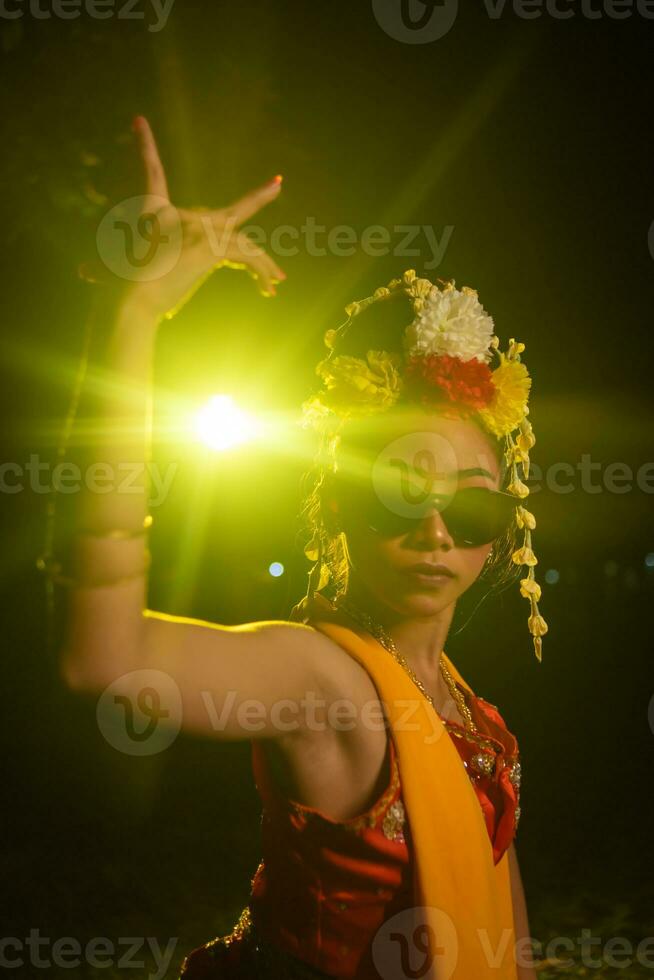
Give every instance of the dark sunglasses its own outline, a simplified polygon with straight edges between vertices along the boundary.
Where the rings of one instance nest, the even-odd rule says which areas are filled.
[[[373,486],[359,487],[348,494],[348,508],[355,519],[361,520],[372,530],[384,536],[400,536],[415,530],[417,520],[423,519],[434,509],[439,511],[450,535],[458,547],[473,547],[491,543],[507,530],[513,519],[516,507],[520,502],[516,496],[505,492],[482,487],[463,488],[446,497],[436,494],[430,495],[420,503],[412,504],[408,516],[406,499],[399,495],[395,505],[392,496],[385,502],[380,499]]]

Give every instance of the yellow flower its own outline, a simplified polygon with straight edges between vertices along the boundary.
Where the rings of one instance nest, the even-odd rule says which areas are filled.
[[[337,331],[336,329],[328,329],[324,335],[324,343],[327,348],[333,349]]]
[[[405,284],[410,285],[416,278],[416,274],[415,270],[408,270],[404,272],[402,279]]]
[[[533,636],[533,640],[535,652],[536,657],[539,662],[542,662],[542,639],[538,636]]]
[[[532,635],[535,636],[540,637],[546,634],[548,630],[548,625],[542,616],[537,612],[531,615],[528,620],[529,629]]]
[[[418,278],[412,281],[409,291],[409,295],[418,298],[423,298],[423,299],[429,295],[434,287],[432,283],[427,279],[422,278]]]
[[[518,426],[526,413],[527,402],[531,385],[531,379],[524,364],[518,361],[511,361],[500,353],[501,363],[492,374],[491,379],[495,387],[495,393],[489,405],[478,413],[481,422],[494,434],[499,437],[506,435]]]
[[[519,462],[523,467],[525,471],[525,476],[528,475],[529,461],[529,456],[527,451],[516,442],[510,447],[509,451],[504,454],[508,463]]]
[[[344,308],[345,312],[348,316],[352,317],[358,314],[360,306],[359,302],[355,301],[350,303]]]
[[[377,300],[383,297],[390,295],[390,291],[389,288],[381,286],[383,287],[379,287],[374,291],[373,296]]]
[[[536,520],[533,514],[522,506],[518,506],[517,509],[516,521],[519,528],[527,527],[531,530],[535,529],[536,525]]]
[[[370,414],[392,406],[398,399],[402,384],[399,368],[401,358],[397,353],[373,350],[368,350],[366,360],[348,355],[341,355],[334,358],[326,358],[317,365],[316,373],[324,379],[327,390],[318,396],[322,404],[341,414]]]
[[[541,595],[541,587],[533,578],[525,578],[520,580],[520,593],[523,598],[529,598],[533,596],[536,602],[540,601]]]
[[[522,547],[513,552],[511,557],[513,562],[517,564],[522,564],[530,566],[533,566],[537,564],[537,559],[532,549],[528,546],[522,546]]]
[[[525,344],[520,342],[516,342],[512,337],[509,342],[509,348],[507,354],[507,359],[511,360],[515,360],[525,349]]]
[[[527,452],[535,445],[536,441],[531,424],[525,416],[520,423],[520,433],[517,438],[516,442],[519,447]]]
[[[519,478],[515,477],[507,488],[507,492],[515,495],[521,498],[528,496],[530,492],[529,487],[522,482]]]

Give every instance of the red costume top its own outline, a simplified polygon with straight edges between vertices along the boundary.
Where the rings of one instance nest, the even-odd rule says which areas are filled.
[[[253,978],[265,974],[268,978],[332,976],[352,980],[379,980],[372,953],[373,938],[385,921],[413,904],[411,836],[403,805],[401,781],[392,736],[388,740],[386,789],[366,812],[348,820],[335,821],[319,811],[286,798],[274,782],[259,743],[252,741],[253,771],[262,802],[262,860],[253,879],[249,902],[230,936],[219,937],[190,954],[180,975],[186,980]],[[478,732],[492,745],[495,757],[491,768],[479,757],[479,745],[460,723],[444,722],[471,779],[486,825],[495,865],[513,840],[519,820],[520,761],[516,739],[508,730],[497,708],[460,686]]]

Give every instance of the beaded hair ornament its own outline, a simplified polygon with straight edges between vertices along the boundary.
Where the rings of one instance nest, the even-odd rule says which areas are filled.
[[[531,379],[520,357],[526,346],[510,338],[508,349],[501,353],[493,321],[479,302],[477,292],[470,288],[455,289],[455,281],[436,280],[436,284],[408,269],[402,276],[375,290],[373,295],[344,307],[348,318],[339,328],[326,330],[323,341],[331,353],[317,364],[315,372],[324,382],[321,390],[311,395],[302,405],[302,426],[316,428],[331,445],[345,420],[383,413],[399,402],[415,402],[453,418],[474,418],[486,432],[503,441],[505,459],[512,478],[505,491],[516,496],[515,522],[524,535],[522,545],[510,555],[515,566],[524,566],[524,575],[520,580],[520,594],[531,603],[528,624],[538,662],[542,661],[542,637],[549,629],[537,606],[542,594],[533,569],[538,562],[533,550],[531,534],[536,525],[534,515],[521,504],[528,495],[529,452],[536,442],[528,416]],[[383,301],[399,291],[410,298],[415,316],[402,335],[403,354],[370,348],[363,358],[338,353],[339,342],[358,314],[372,304]],[[322,536],[317,533],[304,550],[308,559],[315,562],[309,574],[308,598],[328,583],[331,572],[323,560]]]

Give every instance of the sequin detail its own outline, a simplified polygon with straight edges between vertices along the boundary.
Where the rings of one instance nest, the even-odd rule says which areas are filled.
[[[404,829],[406,814],[402,801],[399,798],[389,809],[382,823],[382,831],[389,840],[405,842]]]

